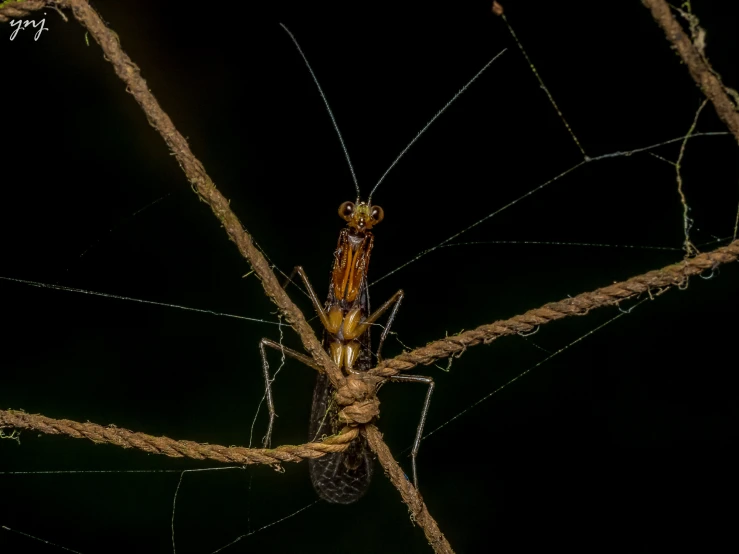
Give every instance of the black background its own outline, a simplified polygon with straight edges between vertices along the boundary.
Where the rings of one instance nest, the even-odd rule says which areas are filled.
[[[98,1],[96,6],[249,232],[282,271],[302,264],[322,295],[340,222],[335,209],[355,194],[340,146],[309,74],[279,22],[289,26],[309,58],[333,107],[365,194],[417,131],[496,53],[509,48],[409,152],[374,195],[387,217],[377,229],[371,281],[580,162],[582,157],[501,21],[490,14],[488,3],[347,3],[337,9],[308,3],[228,6]],[[418,462],[422,492],[431,512],[457,552],[516,552],[540,547],[653,552],[694,540],[703,548],[727,539],[735,522],[737,422],[736,329],[738,267],[732,265],[641,305],[452,422],[424,442]],[[37,43],[27,30],[11,42],[9,25],[1,25],[4,93],[0,276],[275,320],[274,308],[213,216],[191,191],[178,165],[92,40],[87,47],[83,28],[46,9],[46,31]],[[2,324],[0,406],[201,442],[244,445],[263,388],[257,343],[261,336],[280,338],[275,326],[0,281]],[[681,260],[682,216],[673,165],[644,153],[589,163],[462,236],[457,241],[489,243],[439,249],[371,288],[375,305],[402,287],[407,296],[394,329],[409,348]],[[640,2],[507,2],[507,16],[589,156],[647,147],[685,134],[703,97]],[[0,524],[81,552],[171,552],[172,499],[180,473],[0,475]],[[206,553],[316,501],[303,462],[278,473],[267,467],[185,474],[174,517],[177,553]],[[421,530],[411,524],[397,493],[379,471],[367,496],[352,507],[320,504],[240,541],[225,552],[430,552]],[[619,314],[615,308],[545,326],[535,335],[472,348],[446,372],[432,366],[420,369],[438,382],[427,427],[434,429],[548,355]],[[739,191],[734,138],[698,137],[687,144],[683,174],[696,245],[733,234]],[[0,471],[196,469],[218,465],[166,458],[75,439],[22,433],[21,444],[0,440]],[[290,361],[276,382],[277,445],[306,442],[313,372]],[[737,13],[731,2],[692,2],[707,32],[708,56],[728,86],[739,87]],[[380,429],[405,469],[424,388],[390,384],[382,389]],[[1,531],[2,552],[60,551],[15,533]],[[670,247],[676,250],[516,244],[490,241],[547,241]],[[697,131],[726,131],[709,104]],[[679,142],[653,151],[666,160],[677,160]],[[290,294],[309,315],[310,303],[293,287]],[[298,347],[295,334],[285,327],[285,344]],[[263,412],[254,435],[257,444],[266,426]],[[385,355],[400,353],[402,345],[390,340]]]

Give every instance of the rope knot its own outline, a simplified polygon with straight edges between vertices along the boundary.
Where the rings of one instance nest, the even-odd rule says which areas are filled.
[[[358,374],[352,374],[340,380],[335,396],[336,401],[339,405],[344,407],[339,413],[338,417],[341,422],[351,425],[360,425],[368,423],[379,415],[379,401],[376,396],[377,385],[382,382],[383,378],[363,373]]]

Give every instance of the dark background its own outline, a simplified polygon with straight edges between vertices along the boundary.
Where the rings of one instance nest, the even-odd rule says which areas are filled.
[[[116,33],[158,99],[256,241],[283,272],[301,263],[323,295],[340,222],[335,209],[355,194],[340,146],[309,74],[279,22],[295,33],[321,81],[345,138],[365,194],[416,132],[496,53],[509,49],[416,144],[374,195],[387,217],[378,229],[370,273],[375,280],[416,255],[575,165],[582,158],[503,24],[489,13],[489,3],[345,3],[339,10],[305,2],[230,10],[220,5],[98,1],[94,5]],[[736,324],[739,267],[732,265],[641,305],[450,423],[423,443],[419,463],[422,494],[457,552],[512,552],[543,548],[655,552],[694,540],[701,549],[735,538],[737,481]],[[10,26],[1,25],[4,93],[0,276],[273,320],[277,319],[258,282],[210,212],[191,191],[175,160],[84,30],[47,9],[45,34],[35,43],[29,30],[10,42]],[[0,281],[2,316],[0,406],[202,442],[245,445],[263,387],[257,344],[260,337],[280,338],[275,326]],[[440,249],[371,288],[375,306],[401,287],[408,294],[394,329],[409,348],[681,260],[682,216],[673,166],[647,153],[590,163],[465,234],[457,242],[489,242]],[[633,2],[510,2],[505,3],[510,21],[589,156],[636,149],[685,135],[703,98],[645,8]],[[143,473],[0,474],[0,524],[82,552],[170,552],[172,501],[179,474],[152,471],[219,467],[23,431],[20,444],[0,440],[0,471],[147,470]],[[316,501],[304,462],[278,473],[267,467],[185,474],[174,519],[178,553],[210,553],[237,537],[274,522]],[[225,552],[430,552],[425,540],[379,467],[367,497],[351,507],[320,504],[244,539]],[[438,383],[427,426],[430,431],[559,349],[620,313],[615,308],[545,326],[535,336],[508,338],[471,349],[446,372],[432,366],[420,369]],[[682,171],[697,245],[732,235],[739,197],[735,139],[725,136],[689,140]],[[306,442],[313,372],[290,361],[276,382],[277,445]],[[708,57],[729,86],[739,87],[737,9],[728,2],[692,2],[707,31]],[[406,471],[424,388],[390,384],[382,389],[380,429]],[[2,552],[54,552],[60,549],[2,530]],[[616,245],[621,247],[494,244],[490,241],[549,241]],[[709,104],[697,131],[726,131]],[[666,160],[677,160],[678,143],[653,151]],[[309,301],[293,287],[290,294],[309,315]],[[254,435],[257,444],[266,426],[263,412]],[[385,355],[400,353],[402,345],[390,340]],[[285,344],[298,346],[294,333],[285,327]],[[622,247],[666,246],[674,251]]]

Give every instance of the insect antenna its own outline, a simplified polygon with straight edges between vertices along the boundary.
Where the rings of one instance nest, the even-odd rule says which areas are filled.
[[[345,143],[326,96],[308,60],[295,37],[285,25],[280,22],[280,25],[290,37],[307,67],[324,103],[332,122],[334,128],[338,136],[353,179],[357,196],[357,202],[359,202],[360,195],[360,191],[357,178]]]
[[[368,198],[367,203],[371,205],[371,199],[377,189],[389,173],[412,146],[435,121],[479,78],[486,69],[504,53],[508,49],[504,49],[497,54],[464,85],[435,115],[416,135],[400,153],[380,178],[371,191]]]

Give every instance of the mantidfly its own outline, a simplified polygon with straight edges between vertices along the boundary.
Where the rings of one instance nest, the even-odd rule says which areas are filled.
[[[371,230],[385,217],[382,208],[371,204],[372,196],[386,176],[408,150],[429,127],[503,52],[496,55],[430,120],[396,158],[371,191],[366,202],[362,201],[358,182],[343,139],[326,97],[306,57],[295,38],[285,26],[281,25],[291,38],[308,69],[319,91],[340,141],[354,181],[357,201],[341,203],[339,214],[348,224],[340,233],[326,302],[322,304],[303,269],[298,266],[293,272],[300,276],[324,329],[323,346],[344,376],[361,379],[381,358],[381,351],[404,296],[401,289],[373,313],[370,309],[367,274],[374,237]],[[319,496],[331,503],[350,504],[362,497],[367,490],[372,477],[373,457],[365,440],[360,434],[346,450],[309,461],[311,480]],[[287,348],[265,337],[260,343],[269,419],[264,445],[270,444],[276,414],[265,347],[273,348],[319,371],[315,385],[310,423],[310,441],[319,440],[323,435],[336,435],[343,425],[339,417],[339,406],[335,400],[336,391],[318,365],[308,356]],[[413,483],[418,488],[416,460],[435,383],[431,377],[412,375],[395,375],[390,381],[422,383],[428,387],[411,454]],[[376,353],[371,350],[370,328],[389,309],[390,314],[381,334]]]

